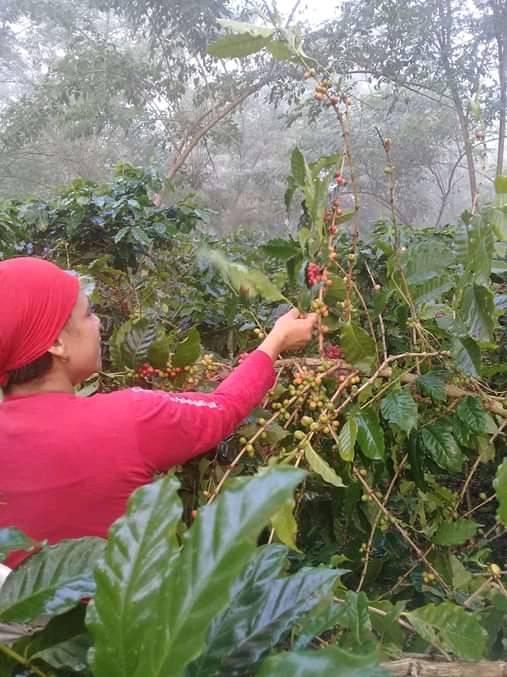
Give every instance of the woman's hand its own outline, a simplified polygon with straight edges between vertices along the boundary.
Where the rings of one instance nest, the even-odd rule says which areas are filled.
[[[292,309],[277,320],[272,330],[258,348],[266,353],[275,361],[279,354],[286,351],[300,348],[306,345],[311,339],[318,317],[316,313],[312,313],[302,316],[297,309]]]

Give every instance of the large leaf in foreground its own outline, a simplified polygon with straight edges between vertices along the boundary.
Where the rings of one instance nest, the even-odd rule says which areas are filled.
[[[389,673],[377,665],[375,656],[359,656],[348,653],[336,647],[329,647],[316,651],[295,651],[274,656],[266,660],[257,674],[257,677],[314,677],[318,676],[343,677],[388,677]]]
[[[326,600],[330,603],[332,590],[341,571],[322,568],[304,568],[292,576],[276,578],[271,575],[260,578],[256,573],[257,566],[251,566],[233,587],[230,607],[213,622],[206,641],[207,647],[204,653],[187,672],[188,677],[207,677],[212,674],[226,674],[231,677],[244,675],[251,670],[283,637],[301,618]],[[271,554],[267,548],[256,559],[264,570],[262,559]]]
[[[237,480],[212,504],[201,510],[191,529],[186,534],[183,549],[169,574],[161,576],[154,584],[158,589],[159,602],[157,611],[152,611],[157,620],[149,625],[149,645],[136,643],[139,653],[143,654],[143,664],[138,672],[103,672],[104,677],[113,677],[118,674],[161,677],[182,675],[186,666],[202,652],[206,634],[213,620],[226,606],[229,600],[231,585],[244,568],[255,551],[257,536],[270,518],[291,496],[295,488],[305,475],[302,471],[279,467],[260,473],[253,478]]]
[[[64,541],[57,545],[46,548],[32,556],[13,572],[9,576],[0,590],[0,620],[6,622],[27,622],[41,615],[53,616],[64,613],[77,604],[80,599],[93,596],[95,592],[94,569],[103,552],[105,541],[97,538],[85,538],[76,540]]]
[[[88,667],[87,655],[91,644],[89,635],[86,632],[77,637],[59,642],[52,647],[39,652],[31,657],[31,660],[39,659],[56,669],[69,669],[75,672],[84,672]]]
[[[430,604],[406,614],[408,618],[420,636],[427,641],[436,644],[453,653],[458,657],[468,660],[478,660],[482,657],[486,645],[487,633],[474,615],[462,608],[450,602],[444,602],[438,605]]]
[[[95,671],[97,675],[109,676],[142,674],[144,659],[139,649],[145,645],[147,633],[152,632],[151,626],[162,577],[168,575],[172,563],[178,552],[176,532],[181,516],[181,503],[177,494],[179,483],[173,476],[168,477],[138,489],[129,500],[127,514],[114,524],[110,533],[104,559],[96,572],[97,592],[95,600],[88,608],[87,625],[95,639]]]

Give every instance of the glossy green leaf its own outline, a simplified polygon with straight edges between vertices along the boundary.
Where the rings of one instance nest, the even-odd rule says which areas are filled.
[[[418,243],[410,248],[405,256],[406,261],[404,264],[406,277],[410,286],[416,288],[419,286],[441,277],[443,273],[447,273],[449,267],[453,262],[453,255],[452,250],[444,245],[432,240]]]
[[[289,61],[294,59],[295,55],[286,41],[280,40],[270,40],[266,46],[267,50],[271,53],[274,58],[280,61]]]
[[[340,431],[338,438],[338,447],[341,458],[346,462],[353,462],[355,454],[355,446],[357,438],[358,429],[358,425],[356,421],[353,417],[349,417],[345,422]]]
[[[408,434],[417,426],[418,412],[417,404],[407,389],[401,389],[399,390],[391,390],[381,403],[381,409],[384,419],[398,428]]]
[[[236,293],[247,298],[259,296],[270,302],[285,300],[284,296],[265,274],[258,270],[250,269],[243,264],[232,261],[220,251],[216,250],[211,250],[203,248],[199,253],[202,258],[206,260],[215,268],[216,268],[226,282]]]
[[[370,618],[372,627],[383,646],[391,645],[401,650],[405,644],[406,638],[405,634],[399,623],[400,616],[405,606],[405,602],[400,602],[393,604],[388,601],[371,601],[369,606],[381,610],[385,615],[370,613]]]
[[[486,412],[483,408],[480,399],[477,397],[469,396],[462,399],[456,410],[456,413],[463,426],[467,428],[471,433],[479,434],[487,432],[488,426],[488,416]]]
[[[325,601],[320,605],[299,624],[298,635],[292,643],[292,648],[296,650],[308,648],[313,640],[324,632],[337,627],[342,616],[342,605],[335,602],[329,603]],[[346,570],[339,570],[341,576],[349,572]]]
[[[14,571],[9,576],[0,590],[0,620],[6,622],[27,622],[41,615],[53,616],[66,612],[78,603],[83,598],[92,597],[95,593],[94,569],[103,553],[105,542],[97,538],[85,538],[76,540],[63,541],[58,545],[45,548],[33,555]]]
[[[117,674],[133,676],[148,674],[152,677],[183,674],[185,667],[201,653],[205,645],[205,638],[211,623],[226,606],[230,597],[231,586],[255,551],[258,534],[272,516],[291,496],[295,488],[305,475],[302,471],[286,467],[276,467],[250,478],[244,478],[230,483],[227,490],[213,503],[202,509],[185,537],[182,551],[169,572],[159,574],[156,585],[158,596],[158,622],[155,628],[150,625],[148,643],[136,643],[139,655],[143,654],[143,666],[136,671],[102,673],[112,677]]]
[[[261,35],[253,35],[246,32],[241,34],[231,34],[218,39],[208,46],[208,54],[217,58],[242,58],[258,52],[264,48],[269,44],[269,39]]]
[[[321,157],[315,161],[309,163],[309,167],[311,174],[315,177],[319,176],[322,171],[337,170],[342,161],[342,154],[332,154]]]
[[[0,528],[0,562],[12,551],[17,550],[29,550],[37,546],[39,544],[27,536],[22,532],[15,528],[12,527],[8,528]]]
[[[123,344],[121,348],[124,361],[123,365],[133,369],[147,359],[149,350],[156,337],[156,330],[154,324],[150,321],[143,318],[130,326],[124,338]]]
[[[413,299],[417,306],[431,302],[434,302],[440,300],[444,294],[454,287],[454,282],[446,273],[439,276],[435,276],[428,280],[418,285],[411,288],[411,294]]]
[[[304,157],[298,147],[295,147],[291,155],[291,166],[292,176],[296,183],[299,187],[303,187],[305,185],[306,177],[308,172],[308,168]]]
[[[498,520],[505,526],[507,526],[507,457],[499,467],[497,471],[496,477],[493,483],[495,490],[499,506],[498,509]]]
[[[290,240],[279,238],[271,239],[265,244],[261,246],[262,251],[271,257],[285,261],[299,255],[300,251],[300,245],[294,240],[290,239]]]
[[[88,634],[84,633],[77,637],[57,643],[53,646],[49,648],[36,653],[31,656],[31,660],[41,660],[57,670],[66,669],[76,672],[82,672],[88,668],[88,662],[87,658],[88,652],[91,646],[91,641]]]
[[[388,677],[390,672],[377,665],[376,657],[372,655],[366,656],[349,653],[337,647],[328,647],[315,651],[295,651],[276,655],[266,660],[257,673],[257,677],[314,677],[318,676],[341,677]]]
[[[131,229],[131,233],[132,237],[137,243],[142,245],[145,247],[149,247],[151,243],[151,239],[144,230],[140,227],[135,226]]]
[[[375,343],[371,336],[364,330],[360,327],[351,323],[346,323],[342,329],[341,338],[341,345],[346,359],[351,365],[364,372],[369,372],[372,368],[376,360]]]
[[[446,385],[448,377],[447,372],[443,371],[434,370],[418,377],[416,381],[417,388],[423,395],[431,397],[432,400],[436,402],[444,402],[447,400]]]
[[[249,279],[254,286],[257,294],[266,301],[271,302],[275,302],[285,300],[284,296],[275,284],[261,271],[251,269],[249,272]]]
[[[385,452],[384,433],[380,425],[377,415],[373,409],[369,408],[362,411],[354,417],[358,426],[357,440],[362,453],[371,460],[378,461],[384,459]]]
[[[455,546],[464,544],[472,538],[476,533],[479,525],[472,520],[463,518],[452,521],[445,522],[440,525],[432,540],[435,544],[443,546]]]
[[[470,335],[474,340],[481,342],[493,341],[493,333],[496,326],[496,311],[493,292],[488,288],[478,285],[469,285],[464,289],[461,307],[461,313],[462,319],[467,328]]]
[[[451,427],[445,421],[438,421],[435,423],[427,426],[422,429],[420,433],[420,438],[423,444],[437,465],[444,470],[455,472],[460,472],[464,461],[464,458],[454,437]]]
[[[322,478],[326,482],[336,487],[344,487],[342,479],[337,475],[335,471],[313,448],[309,442],[305,446],[305,457],[311,470]]]
[[[371,640],[371,632],[372,628],[368,608],[368,599],[365,593],[361,592],[347,591],[341,605],[341,615],[339,620],[339,624],[348,630],[349,645],[351,644],[356,648],[362,648],[367,642]]]
[[[469,376],[476,377],[480,377],[481,363],[481,356],[479,347],[473,339],[469,338],[463,339],[454,339],[451,348],[452,357],[453,357],[456,365],[462,372]]]
[[[179,483],[172,475],[139,489],[129,498],[127,514],[117,521],[111,529],[103,561],[96,571],[97,593],[94,602],[88,606],[87,626],[95,640],[95,674],[111,677],[143,674],[144,657],[140,653],[141,647],[146,645],[148,635],[153,634],[152,620],[163,578],[169,574],[179,551],[176,534],[181,515],[182,507],[178,495]]]
[[[159,330],[158,334],[153,342],[150,346],[147,357],[149,364],[158,369],[166,369],[172,345],[172,339],[164,332]]]
[[[192,364],[199,358],[201,351],[200,335],[197,329],[194,326],[190,331],[186,338],[177,345],[175,352],[172,358],[172,366],[181,368]]]
[[[249,572],[234,584],[231,596],[231,603],[226,611],[213,621],[207,637],[205,651],[186,672],[186,677],[207,677],[212,674],[222,674],[231,677],[241,677],[251,671],[284,637],[292,627],[326,600],[331,602],[332,592],[340,571],[322,568],[303,568],[294,575],[281,578],[252,576],[256,569],[249,565]]]
[[[405,614],[419,635],[428,642],[433,642],[454,654],[459,658],[477,661],[482,657],[486,643],[487,633],[480,624],[476,616],[451,602],[444,602],[440,605],[430,604]]]
[[[296,541],[298,526],[294,514],[295,501],[291,499],[287,502],[271,517],[271,523],[276,535],[281,542],[292,549],[297,550]]]

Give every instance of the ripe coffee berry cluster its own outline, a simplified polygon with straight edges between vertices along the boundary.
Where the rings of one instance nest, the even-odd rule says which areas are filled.
[[[306,273],[306,283],[309,288],[321,282],[323,278],[323,272],[322,268],[315,263],[311,262],[307,264]]]
[[[169,367],[166,369],[159,369],[155,368],[147,362],[146,362],[137,369],[137,373],[141,378],[160,377],[176,378],[180,374],[182,373],[183,369],[178,367],[174,368]]]
[[[341,347],[336,345],[330,344],[325,344],[324,349],[324,354],[326,358],[336,360],[341,358],[343,354]]]

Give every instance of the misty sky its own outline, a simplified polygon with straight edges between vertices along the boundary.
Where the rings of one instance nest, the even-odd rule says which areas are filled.
[[[334,16],[336,12],[334,8],[339,4],[339,0],[305,0],[301,4],[298,14],[300,18],[304,18],[313,22],[318,23]],[[295,0],[277,0],[277,4],[280,11],[287,16],[295,4]]]

